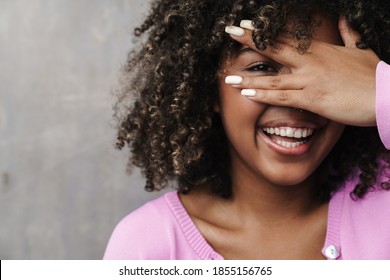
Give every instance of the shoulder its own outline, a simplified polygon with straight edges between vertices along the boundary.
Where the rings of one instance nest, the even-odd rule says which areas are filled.
[[[345,185],[345,187],[342,191],[344,196],[344,201],[343,201],[345,210],[354,211],[350,213],[357,216],[367,217],[375,214],[375,216],[390,215],[390,193],[389,189],[390,185],[390,172],[389,159],[386,154],[378,159],[378,172],[376,182],[371,189],[370,188],[363,198],[357,199],[353,199],[350,194],[353,190],[358,182],[358,176],[361,172],[356,171],[351,178]]]
[[[169,243],[172,242],[172,233],[176,225],[174,216],[167,202],[167,199],[173,199],[178,195],[174,192],[170,192],[154,200],[147,203],[122,219],[115,228],[111,236],[105,252],[104,259],[169,259]]]
[[[345,188],[339,191],[336,195],[335,201],[338,200],[340,204],[340,239],[342,243],[344,257],[350,259],[390,259],[390,190],[386,187],[390,182],[390,170],[387,162],[380,160],[379,165],[379,172],[376,183],[373,187],[363,198],[357,199],[353,199],[350,194],[358,181],[358,172],[350,181],[346,183]]]
[[[390,211],[389,203],[390,197],[390,154],[385,154],[380,156],[377,160],[378,171],[375,184],[373,185],[361,199],[353,199],[350,195],[355,187],[359,181],[360,170],[355,168],[355,170],[346,182],[343,188],[342,188],[334,195],[339,196],[341,195],[344,196],[344,202],[345,206],[362,208],[368,207],[374,210],[380,207],[385,207]]]

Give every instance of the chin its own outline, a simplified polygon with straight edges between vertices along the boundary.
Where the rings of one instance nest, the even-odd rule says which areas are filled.
[[[275,185],[286,186],[292,186],[300,184],[304,182],[314,175],[315,174],[315,170],[305,170],[302,168],[287,167],[282,170],[277,170],[280,172],[275,172],[276,170],[268,174],[264,174],[268,181]]]
[[[286,177],[273,178],[270,180],[273,184],[281,186],[292,186],[297,185],[302,183],[310,177],[308,176],[303,177],[305,176],[300,177],[294,176],[289,177],[285,176]]]

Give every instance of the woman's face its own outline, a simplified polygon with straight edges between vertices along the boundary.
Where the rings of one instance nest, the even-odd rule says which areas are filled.
[[[325,118],[307,111],[303,111],[287,107],[281,107],[264,104],[253,101],[241,95],[240,90],[229,85],[224,82],[225,77],[229,75],[250,76],[280,75],[292,72],[287,66],[279,64],[267,57],[256,52],[243,45],[236,55],[228,60],[224,59],[221,64],[219,85],[220,99],[216,109],[220,114],[226,134],[230,143],[230,152],[233,171],[241,170],[247,175],[279,185],[294,185],[303,182],[315,171],[337,142],[343,131],[344,125],[329,120]],[[328,43],[340,45],[341,41],[336,23],[320,16],[321,24],[314,34],[314,39],[324,41]]]

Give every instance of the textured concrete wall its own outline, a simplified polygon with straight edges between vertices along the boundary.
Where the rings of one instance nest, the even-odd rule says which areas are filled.
[[[143,191],[143,180],[137,172],[130,177],[125,174],[126,155],[113,149],[115,134],[112,124],[111,105],[114,99],[109,93],[117,84],[120,68],[131,45],[131,32],[144,13],[149,2],[141,0],[0,0],[0,259],[100,259],[112,229],[121,217],[153,196]]]

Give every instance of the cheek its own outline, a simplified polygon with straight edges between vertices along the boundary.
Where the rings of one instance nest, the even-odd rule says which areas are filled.
[[[316,156],[314,158],[314,165],[316,166],[320,164],[329,154],[333,149],[339,140],[345,128],[345,125],[339,123],[331,122],[330,122],[326,131],[321,137],[319,140],[321,144],[318,148],[319,149],[315,152]]]
[[[330,121],[328,130],[326,134],[326,139],[330,146],[333,148],[333,146],[337,143],[341,136],[345,128],[345,125],[339,123],[333,122],[331,122]]]
[[[243,150],[252,149],[256,146],[256,140],[257,124],[263,112],[267,106],[261,103],[255,102],[240,94],[240,89],[238,89],[228,85],[220,85],[220,97],[218,107],[221,119],[228,141],[234,148],[244,152]]]
[[[235,88],[231,86],[226,84],[222,81],[220,81],[219,90],[219,99],[218,103],[214,107],[215,111],[220,113],[222,119],[227,118],[241,119],[258,118],[259,116],[266,106],[266,105],[253,101],[246,97],[241,95],[241,89]]]

